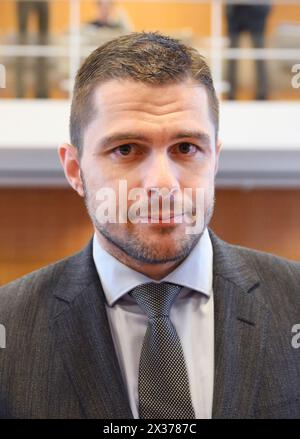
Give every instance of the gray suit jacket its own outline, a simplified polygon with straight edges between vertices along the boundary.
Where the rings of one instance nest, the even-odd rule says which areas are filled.
[[[6,349],[0,349],[0,418],[132,418],[132,415],[113,344],[105,308],[105,298],[92,257],[92,246],[91,241],[84,250],[77,254],[27,275],[5,286],[0,289],[0,321],[6,328]],[[215,309],[215,363],[213,409],[213,418],[300,418],[300,350],[292,347],[292,325],[300,323],[300,264],[271,255],[226,243],[209,230],[214,252],[214,275],[213,282]]]

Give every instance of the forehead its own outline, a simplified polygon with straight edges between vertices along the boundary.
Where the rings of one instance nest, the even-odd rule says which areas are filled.
[[[96,88],[93,97],[95,109],[100,116],[109,115],[112,111],[116,117],[119,113],[132,112],[138,112],[155,116],[162,116],[178,112],[191,112],[196,111],[204,114],[208,109],[208,101],[206,89],[202,86],[190,80],[176,84],[159,85],[152,85],[126,80],[112,80],[100,85]]]
[[[139,130],[151,135],[167,135],[172,131],[178,130],[183,128],[193,130],[200,129],[213,137],[214,127],[210,117],[208,96],[205,88],[190,79],[180,83],[155,86],[128,80],[110,80],[98,86],[94,91],[93,98],[95,113],[93,118],[86,130],[85,137],[90,143],[95,136],[111,134],[116,130]]]

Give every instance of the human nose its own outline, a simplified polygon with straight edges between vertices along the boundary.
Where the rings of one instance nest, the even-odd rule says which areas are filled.
[[[175,168],[170,164],[168,156],[162,152],[159,152],[154,155],[151,160],[151,163],[147,163],[146,167],[147,166],[144,179],[143,180],[143,186],[149,196],[158,189],[166,189],[172,192],[179,190],[180,186],[178,180],[178,175]]]

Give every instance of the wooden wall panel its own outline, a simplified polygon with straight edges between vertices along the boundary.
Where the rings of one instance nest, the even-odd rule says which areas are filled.
[[[300,189],[280,189],[274,190],[258,189],[250,191],[237,189],[227,190],[224,189],[217,191],[215,213],[212,221],[211,226],[222,238],[232,243],[246,246],[273,253],[291,259],[300,260]]]
[[[3,284],[35,269],[69,255],[79,250],[88,240],[92,235],[92,228],[82,199],[71,189],[2,189],[0,191],[0,284]],[[223,239],[230,242],[274,253],[282,256],[300,261],[300,189],[294,190],[261,190],[245,191],[238,189],[219,189],[216,193],[216,201],[215,212],[211,225],[212,229]]]
[[[38,189],[0,189],[0,244],[0,284],[75,252],[88,240],[92,233],[92,228],[88,217],[86,213],[83,201],[74,191],[66,189]]]

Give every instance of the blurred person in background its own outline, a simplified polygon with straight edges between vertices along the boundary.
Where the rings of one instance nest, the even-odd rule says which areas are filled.
[[[49,21],[49,5],[47,0],[34,1],[20,0],[16,2],[17,27],[18,31],[18,43],[21,45],[30,44],[30,31],[29,27],[30,17],[32,13],[36,15],[38,26],[37,38],[35,39],[35,43],[39,45],[46,45],[48,41]],[[44,55],[39,57],[35,57],[35,68],[33,69],[33,75],[35,80],[34,85],[34,94],[36,98],[48,98],[47,59]],[[26,56],[18,56],[16,63],[16,97],[21,98],[25,97],[27,92],[25,67],[26,61]]]
[[[97,28],[108,28],[123,31],[129,31],[133,28],[124,9],[119,7],[117,8],[114,0],[98,0],[97,3],[97,16],[95,20],[89,22],[88,24]]]
[[[245,32],[250,34],[254,48],[264,48],[264,37],[266,22],[272,6],[265,4],[246,5],[236,4],[226,5],[226,15],[228,27],[228,33],[230,41],[230,48],[237,48],[239,45],[239,40],[241,33]],[[256,70],[256,100],[264,100],[268,97],[267,74],[265,61],[260,59],[255,60]],[[232,100],[236,99],[237,89],[237,59],[230,59],[228,62],[228,79],[230,87],[228,98]]]
[[[133,24],[125,8],[119,5],[118,6],[114,0],[98,0],[93,3],[94,9],[94,13],[91,20],[81,23],[79,31],[80,35],[81,48],[89,52],[94,48],[122,34],[132,31],[134,28]],[[60,87],[67,92],[72,87],[70,78],[69,77],[69,65],[61,58],[56,61],[56,71],[59,79]],[[57,36],[57,45],[60,45],[69,44],[70,35],[68,30],[64,35]]]

